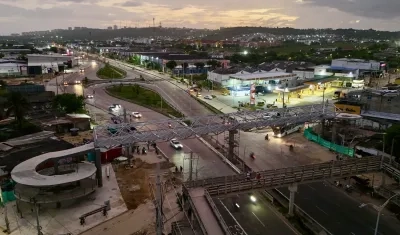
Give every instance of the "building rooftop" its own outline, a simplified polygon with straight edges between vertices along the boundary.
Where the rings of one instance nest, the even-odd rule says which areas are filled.
[[[16,145],[5,143],[1,144],[7,146],[3,146],[5,151],[0,150],[0,166],[5,166],[5,171],[10,172],[18,164],[29,159],[45,153],[63,150],[69,149],[75,146],[65,141],[51,138],[48,138],[38,142],[15,146]]]
[[[286,77],[290,77],[295,76],[294,74],[282,72],[266,72],[262,73],[257,73],[247,74],[231,75],[230,77],[234,79],[245,80],[250,80],[257,79],[264,80],[278,78]]]

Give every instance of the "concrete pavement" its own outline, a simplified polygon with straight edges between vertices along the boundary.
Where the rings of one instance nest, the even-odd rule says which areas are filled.
[[[375,210],[366,208],[359,208],[361,203],[355,200],[345,193],[333,187],[328,182],[319,182],[298,186],[298,192],[295,196],[295,203],[308,214],[319,222],[323,226],[335,235],[349,234],[354,235],[370,235],[374,234],[377,213]],[[384,213],[381,217],[378,234],[383,235],[391,235],[398,234],[400,227],[398,220],[390,216],[386,216]],[[289,191],[285,188],[278,189],[286,196],[289,197]]]
[[[284,219],[281,219],[278,215],[278,213],[275,209],[271,207],[264,197],[260,193],[257,192],[250,194],[231,195],[221,198],[213,198],[213,199],[225,221],[229,227],[232,234],[244,234],[240,232],[244,230],[246,235],[263,235],[267,233],[277,235],[296,235],[300,234]],[[250,195],[254,195],[257,200],[255,203],[250,200]],[[239,209],[233,204],[237,203],[240,207]]]

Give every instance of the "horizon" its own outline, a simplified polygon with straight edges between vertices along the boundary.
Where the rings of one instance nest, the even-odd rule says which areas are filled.
[[[205,0],[200,4],[196,1],[173,0],[167,3],[160,0],[147,0],[143,2],[132,0],[27,0],[12,1],[8,0],[0,0],[0,10],[2,27],[0,34],[5,35],[22,32],[39,31],[72,27],[84,27],[104,29],[110,26],[144,27],[153,26],[153,18],[155,19],[154,25],[157,26],[161,23],[164,27],[207,29],[217,29],[221,27],[234,27],[246,25],[254,27],[291,27],[301,29],[317,28],[321,29],[330,28],[334,29],[343,28],[350,28],[364,30],[372,28],[379,31],[400,31],[400,17],[397,12],[400,8],[400,2],[396,0],[384,0],[384,4],[371,0],[364,0],[362,3],[356,0],[349,1],[345,0],[332,1],[324,0],[249,0],[245,4],[238,0],[230,0],[230,2]]]

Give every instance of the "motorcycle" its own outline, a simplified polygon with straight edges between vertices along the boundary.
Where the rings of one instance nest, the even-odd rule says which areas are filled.
[[[147,153],[147,151],[144,146],[142,149],[142,155],[148,154]]]
[[[250,153],[250,158],[255,159],[256,159],[255,155],[252,151],[252,153]]]

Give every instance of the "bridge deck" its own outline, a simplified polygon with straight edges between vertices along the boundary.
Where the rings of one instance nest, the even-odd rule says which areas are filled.
[[[195,206],[201,220],[208,234],[213,235],[224,235],[224,233],[219,224],[217,219],[214,214],[207,201],[206,200],[204,192],[204,188],[193,188],[189,190],[189,194]]]

